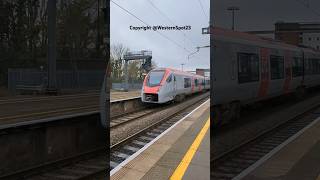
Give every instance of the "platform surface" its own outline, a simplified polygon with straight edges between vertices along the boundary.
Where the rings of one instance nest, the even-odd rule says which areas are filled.
[[[304,132],[299,136],[287,144],[277,152],[270,156],[270,158],[263,162],[258,165],[242,179],[249,180],[302,180],[320,180],[320,117],[315,120],[315,122],[308,128],[306,128]]]
[[[206,122],[208,126],[209,124],[210,105],[210,101],[207,101],[204,105],[195,111],[169,131],[168,133],[164,135],[148,148],[113,175],[111,176],[111,180],[140,179],[148,180],[153,179],[177,179],[171,176],[176,173],[177,173],[185,179],[210,180],[210,128],[206,129]],[[197,140],[198,144],[196,149],[194,145]],[[180,166],[185,168],[182,172]],[[191,157],[190,152],[195,152]],[[199,139],[200,135],[201,133],[203,137]]]
[[[137,97],[139,97],[141,92],[140,90],[134,90],[126,92],[116,91],[111,91],[110,93],[110,97],[111,101],[119,100],[124,99],[132,98]]]
[[[72,94],[67,94],[56,96],[42,96],[18,97],[3,99],[0,100],[0,125],[15,123],[54,117],[79,113],[95,111],[99,111],[99,104],[100,92],[90,92],[86,93]]]

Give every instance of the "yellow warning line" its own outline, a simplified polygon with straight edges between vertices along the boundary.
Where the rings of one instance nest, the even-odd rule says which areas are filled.
[[[206,133],[210,126],[210,116],[209,118],[205,124],[190,147],[180,163],[170,178],[172,180],[180,180],[184,176],[185,172],[187,169],[201,143]]]

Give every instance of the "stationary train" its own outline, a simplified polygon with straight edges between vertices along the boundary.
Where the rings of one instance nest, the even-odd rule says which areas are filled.
[[[290,93],[295,93],[299,96],[303,95],[307,88],[320,85],[320,52],[310,48],[291,45],[278,41],[250,34],[228,30],[220,28],[213,28],[213,35],[211,39],[211,51],[213,59],[211,61],[212,99],[211,103],[213,114],[213,121],[216,126],[224,122],[239,118],[240,114],[241,106],[263,100]]]
[[[142,89],[141,94],[141,98],[142,102],[147,103],[159,103],[157,104],[165,103],[171,101],[181,101],[188,95],[210,89],[210,79],[202,76],[187,72],[176,70],[169,68],[157,68],[150,71],[147,75],[144,80]]]

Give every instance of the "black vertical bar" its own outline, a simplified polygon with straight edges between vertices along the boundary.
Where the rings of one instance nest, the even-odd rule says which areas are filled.
[[[209,12],[210,13],[209,18],[210,18],[209,20],[210,46],[210,116],[213,117],[213,113],[214,91],[214,85],[213,87],[214,79],[214,71],[213,73],[214,67],[214,48],[213,35],[214,37],[213,30],[213,22],[214,18],[213,13],[213,3],[214,2],[210,1],[210,5]],[[213,147],[212,148],[213,143],[213,122],[212,120],[210,123],[210,144],[211,144],[210,148],[212,151]],[[210,178],[211,176],[213,171],[214,163],[213,161],[210,161]],[[210,157],[212,153],[210,151]],[[212,159],[211,157],[210,159]]]
[[[210,47],[210,92],[211,102],[213,102],[214,101],[213,96],[214,98],[213,94],[214,90],[213,91],[214,85],[213,87],[214,79],[214,71],[213,73],[214,67],[214,48],[213,35],[214,37],[213,30],[213,22],[214,18],[213,13],[213,2],[210,2],[210,10],[209,8],[210,16],[209,23]],[[211,111],[210,109],[211,115],[209,116],[213,117],[212,111],[213,113],[212,105],[211,107]],[[214,132],[212,131],[211,131],[209,132]]]
[[[234,11],[236,10],[232,10],[232,29],[234,32]]]
[[[97,11],[98,15],[97,20],[97,42],[96,49],[97,47],[97,52],[99,52],[100,48],[100,0],[98,0],[97,5],[98,6]]]
[[[48,5],[47,3],[48,9],[48,87],[47,87],[49,91],[55,91],[57,90],[56,77],[56,0],[48,0]]]
[[[110,92],[111,82],[110,77],[111,77],[110,58],[110,3],[109,5],[110,1],[109,0],[105,0],[105,7],[104,11],[105,27],[104,31],[105,33],[105,37],[106,41],[105,42],[107,67],[106,86],[106,97],[107,95],[106,102],[106,118],[107,124],[110,124]],[[106,139],[107,137],[106,143],[107,141],[106,146],[109,147],[110,147],[110,126],[107,125],[106,134],[107,134]],[[109,162],[110,162],[110,152],[107,152],[106,160]],[[107,172],[107,179],[111,179],[110,178]],[[108,167],[106,168],[110,169],[110,164],[108,163]]]
[[[305,74],[305,54],[303,50],[302,51],[302,63],[303,61],[302,66],[303,71],[302,74],[302,84],[304,84]]]

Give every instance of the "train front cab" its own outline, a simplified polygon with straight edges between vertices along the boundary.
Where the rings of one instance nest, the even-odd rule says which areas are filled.
[[[161,69],[159,70],[154,70],[150,71],[148,75],[146,76],[144,81],[143,86],[141,93],[141,96],[142,102],[151,103],[165,103],[174,99],[177,85],[176,82],[176,78],[172,72],[170,70],[166,69]]]

